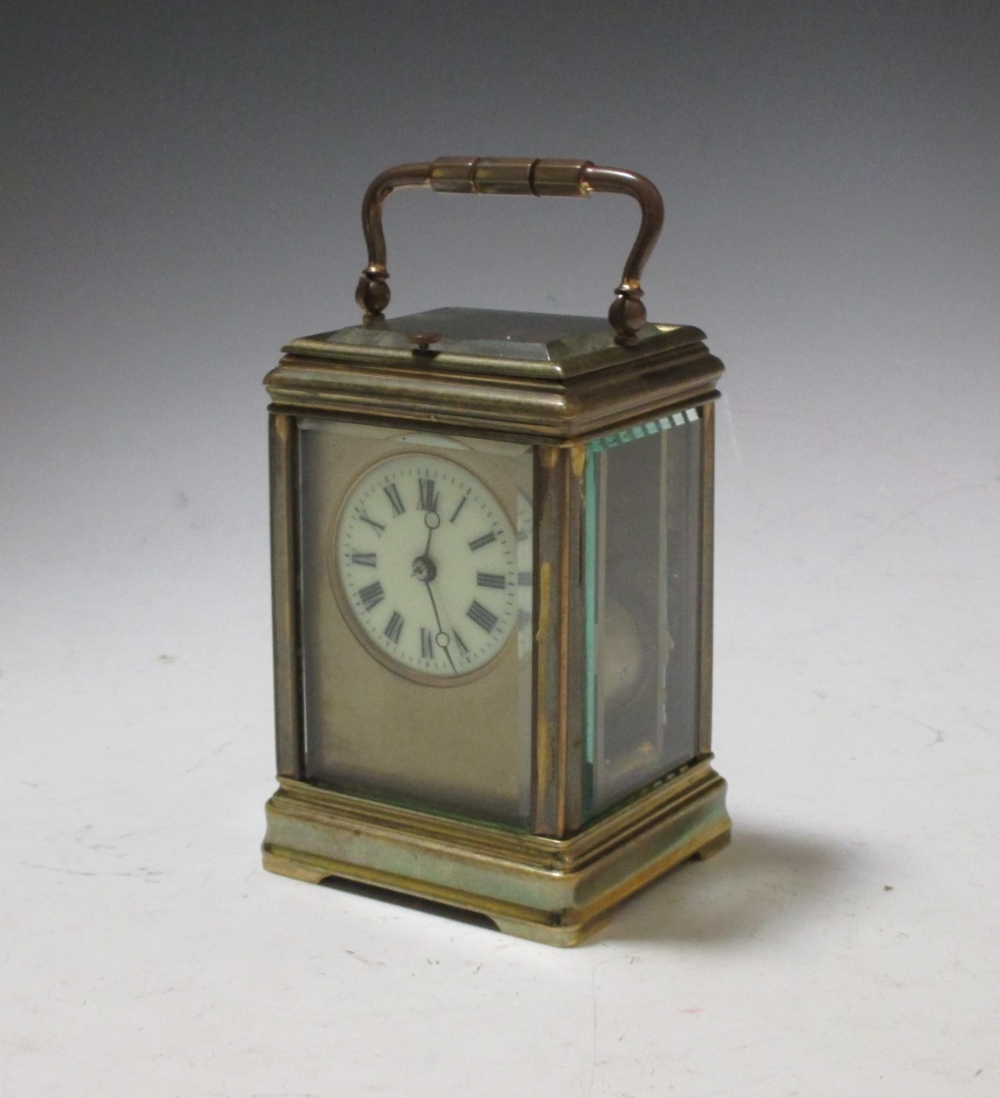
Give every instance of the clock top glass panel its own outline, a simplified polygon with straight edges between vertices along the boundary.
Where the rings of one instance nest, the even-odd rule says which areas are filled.
[[[624,350],[615,343],[615,335],[606,318],[497,310],[448,307],[396,317],[383,317],[334,331],[297,339],[285,347],[286,351],[317,358],[361,358],[375,356],[384,361],[400,359],[413,362],[416,335],[434,336],[428,348],[438,366],[446,370],[472,358],[484,373],[510,376],[567,377],[623,362],[648,353],[666,351],[704,340],[704,332],[692,326],[648,324],[641,331],[635,346]]]

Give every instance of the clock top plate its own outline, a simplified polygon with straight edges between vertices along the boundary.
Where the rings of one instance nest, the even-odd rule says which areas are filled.
[[[620,361],[703,341],[704,333],[692,326],[648,324],[641,330],[637,347],[624,349],[615,344],[614,333],[606,318],[473,308],[447,307],[396,317],[387,317],[296,340],[284,347],[287,352],[304,356],[336,358],[355,357],[391,359],[421,355],[412,338],[419,335],[437,336],[422,352],[435,360],[438,369],[475,360],[480,369],[501,374],[564,377],[587,372]]]

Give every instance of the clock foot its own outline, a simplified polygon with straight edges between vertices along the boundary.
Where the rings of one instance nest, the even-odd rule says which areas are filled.
[[[728,829],[709,841],[697,851],[693,856],[696,860],[703,861],[713,857],[727,847],[731,841],[731,828]]]

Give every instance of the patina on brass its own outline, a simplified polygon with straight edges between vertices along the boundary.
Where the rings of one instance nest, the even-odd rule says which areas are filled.
[[[378,886],[484,914],[504,931],[551,944],[573,945],[602,922],[616,904],[686,858],[714,853],[729,840],[724,782],[712,768],[710,750],[713,407],[722,364],[707,351],[702,331],[688,326],[637,323],[629,328],[595,319],[448,308],[393,320],[378,315],[388,302],[379,207],[396,186],[420,186],[465,193],[581,194],[590,189],[617,189],[640,197],[644,223],[622,281],[635,282],[660,229],[659,196],[648,180],[581,162],[448,159],[386,171],[373,182],[364,201],[364,223],[371,262],[361,282],[376,288],[361,302],[370,316],[358,327],[293,341],[266,380],[271,405],[272,543],[279,790],[268,804],[264,864],[271,870],[313,882],[335,877]],[[528,802],[524,825],[505,824],[475,811],[368,795],[306,779],[302,637],[315,634],[314,608],[301,601],[303,508],[300,437],[303,425],[325,420],[380,432],[428,432],[491,445],[530,448],[534,516],[531,727]],[[692,760],[588,822],[584,808],[582,518],[589,440],[694,407],[702,420],[700,640],[698,650],[698,747]],[[487,797],[490,773],[454,772]],[[333,474],[331,494],[349,473],[346,467]]]
[[[675,865],[694,857],[708,858],[728,843],[730,824],[724,805],[725,783],[705,760],[700,760],[572,837],[558,839],[504,830],[322,789],[284,777],[268,806],[269,831],[264,846],[264,866],[270,870],[310,882],[338,878],[366,883],[486,915],[503,932],[553,945],[573,946],[604,923],[614,907]]]

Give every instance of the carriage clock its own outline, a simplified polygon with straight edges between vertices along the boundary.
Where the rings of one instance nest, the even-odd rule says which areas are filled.
[[[628,896],[683,860],[712,854],[730,839],[724,780],[712,769],[710,747],[713,433],[714,388],[723,368],[696,327],[647,323],[639,276],[662,227],[662,199],[648,179],[627,171],[558,159],[443,158],[386,170],[369,185],[361,211],[369,258],[355,296],[365,315],[358,325],[293,341],[265,382],[270,395],[272,523],[278,790],[268,803],[263,864],[273,871],[308,881],[345,880],[482,914],[505,932],[556,945],[574,945]],[[450,307],[390,318],[382,205],[393,190],[420,186],[447,193],[568,196],[615,191],[638,201],[642,221],[607,318]]]

